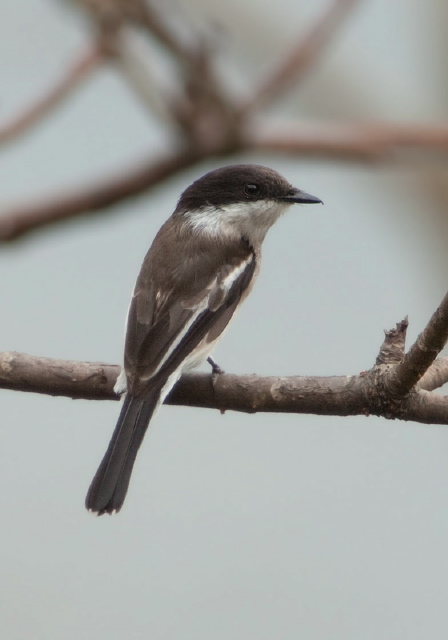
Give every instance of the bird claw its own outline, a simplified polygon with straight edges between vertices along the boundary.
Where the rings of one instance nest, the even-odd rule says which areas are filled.
[[[210,356],[207,358],[207,362],[211,365],[212,369],[212,376],[215,381],[219,375],[224,373],[224,371]]]

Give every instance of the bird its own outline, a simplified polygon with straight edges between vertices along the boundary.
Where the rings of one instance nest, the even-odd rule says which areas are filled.
[[[239,164],[217,168],[200,177],[184,190],[171,217],[161,227],[142,263],[128,312],[124,353],[124,365],[113,390],[124,397],[118,420],[109,445],[89,488],[86,499],[86,508],[97,515],[118,513],[123,506],[136,457],[150,421],[181,375],[208,360],[213,364],[211,353],[237,309],[251,291],[260,268],[261,246],[268,230],[291,205],[322,203],[320,199],[294,187],[275,170],[254,164]]]

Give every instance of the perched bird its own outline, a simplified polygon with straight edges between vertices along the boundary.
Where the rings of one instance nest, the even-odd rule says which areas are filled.
[[[136,284],[128,314],[123,368],[115,387],[115,392],[125,394],[121,412],[109,446],[88,491],[85,507],[99,515],[118,512],[123,505],[137,453],[152,417],[182,373],[196,367],[207,359],[237,308],[250,292],[259,269],[261,245],[269,228],[290,205],[297,203],[321,203],[319,199],[295,188],[274,170],[256,165],[234,165],[211,171],[194,182],[182,194],[174,212],[157,234],[143,262]]]

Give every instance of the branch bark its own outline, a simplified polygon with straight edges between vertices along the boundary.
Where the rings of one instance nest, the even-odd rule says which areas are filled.
[[[448,424],[448,398],[425,390],[416,384],[426,374],[428,384],[433,384],[434,379],[443,380],[447,373],[446,359],[440,359],[435,371],[431,371],[431,366],[448,339],[448,292],[425,328],[405,356],[405,341],[408,324],[407,318],[397,324],[396,328],[386,332],[374,367],[358,375],[323,377],[261,377],[254,374],[239,376],[221,373],[216,378],[204,373],[192,373],[182,376],[166,401],[171,404],[180,404],[199,407],[216,408],[222,411],[311,413],[321,415],[376,415],[391,419],[413,420],[424,423]],[[118,399],[112,389],[119,372],[119,367],[102,363],[89,363],[47,359],[12,352],[0,353],[0,388],[88,399]]]
[[[18,391],[68,397],[74,399],[103,400],[118,400],[119,398],[113,391],[113,387],[120,371],[120,366],[101,363],[91,363],[52,359],[13,352],[2,352],[0,356],[0,388]]]
[[[439,353],[444,347],[448,339],[448,291],[439,306],[432,316],[427,325],[403,359],[391,370],[385,376],[384,383],[390,394],[401,397],[410,391],[417,383],[433,363]]]
[[[419,381],[417,385],[419,389],[422,389],[428,391],[432,391],[442,386],[448,382],[448,356],[444,356],[434,361],[431,367],[426,372]]]
[[[166,401],[167,404],[200,407],[251,413],[261,412],[294,413],[341,416],[356,415],[374,415],[433,424],[448,424],[448,397],[420,390],[407,395],[402,402],[394,404],[397,410],[393,411],[378,391],[381,372],[374,370],[353,376],[308,377],[304,376],[280,377],[262,377],[255,375],[235,375],[223,373],[213,383],[211,374],[201,373],[192,373],[182,376]],[[119,400],[112,389],[121,368],[116,365],[56,360],[12,352],[0,353],[0,388],[88,400]]]

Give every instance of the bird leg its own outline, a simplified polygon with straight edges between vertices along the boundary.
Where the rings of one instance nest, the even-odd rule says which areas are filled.
[[[211,365],[212,369],[212,375],[214,379],[215,382],[218,376],[224,372],[218,364],[209,356],[206,361]]]

